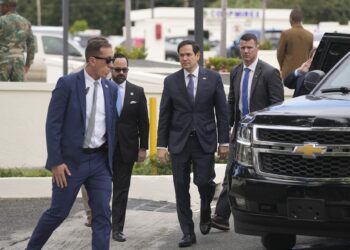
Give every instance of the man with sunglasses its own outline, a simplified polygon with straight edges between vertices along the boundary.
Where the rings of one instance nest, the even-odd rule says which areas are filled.
[[[113,83],[105,79],[113,65],[113,52],[112,47],[107,40],[101,37],[90,39],[85,52],[86,60],[86,67],[79,72],[61,77],[52,93],[52,97],[49,105],[46,124],[46,131],[48,158],[46,168],[52,171],[52,196],[51,207],[43,213],[31,237],[27,247],[28,250],[41,249],[54,231],[65,219],[69,214],[80,188],[84,184],[89,197],[89,204],[92,210],[92,250],[109,250],[111,228],[110,217],[111,213],[109,204],[112,190],[112,170],[113,152],[115,136],[116,112],[115,108],[117,88]]]
[[[135,161],[141,162],[145,160],[148,147],[149,129],[149,123],[147,105],[145,94],[143,88],[133,84],[126,80],[128,75],[128,61],[127,57],[121,54],[116,54],[114,64],[112,70],[112,78],[118,87],[117,112],[119,117],[116,129],[116,145],[114,153],[113,168],[113,188],[112,211],[112,238],[117,241],[122,242],[126,240],[123,230],[125,221],[125,217],[132,170]]]

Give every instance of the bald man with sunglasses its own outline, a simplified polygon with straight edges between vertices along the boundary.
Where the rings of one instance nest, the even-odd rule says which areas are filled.
[[[133,84],[127,81],[128,71],[128,61],[127,57],[121,54],[116,54],[112,70],[112,78],[118,88],[117,108],[118,118],[118,122],[116,128],[116,145],[114,153],[113,168],[113,188],[112,211],[112,237],[115,241],[122,242],[127,239],[123,232],[125,222],[125,218],[130,182],[133,166],[136,161],[140,162],[145,160],[148,147],[149,129],[149,123],[147,105],[145,94],[143,88]]]

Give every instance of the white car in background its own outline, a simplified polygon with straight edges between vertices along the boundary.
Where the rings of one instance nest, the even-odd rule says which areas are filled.
[[[53,62],[60,64],[62,61],[61,72],[57,73],[63,76],[63,37],[62,32],[42,31],[37,31],[33,28],[33,33],[35,38],[36,48],[36,52],[34,56],[34,61],[30,68],[29,72],[26,75],[26,81],[47,81],[47,67]],[[85,62],[85,58],[83,49],[75,42],[73,40],[69,40],[68,43],[69,50],[68,63],[68,72],[76,71],[79,68],[83,67]]]

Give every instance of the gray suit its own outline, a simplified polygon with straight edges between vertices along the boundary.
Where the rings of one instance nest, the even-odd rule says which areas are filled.
[[[252,112],[257,111],[284,100],[284,93],[283,84],[278,70],[270,65],[259,59],[255,69],[255,70],[250,91],[249,106],[249,111]],[[230,89],[228,99],[229,125],[234,127],[231,138],[229,158],[223,183],[223,188],[221,193],[217,202],[215,213],[216,215],[221,217],[226,220],[228,220],[231,213],[227,195],[228,176],[230,176],[232,163],[234,160],[234,148],[233,146],[235,141],[237,128],[241,117],[241,112],[239,108],[241,89],[241,80],[243,69],[243,62],[231,70],[230,81]]]

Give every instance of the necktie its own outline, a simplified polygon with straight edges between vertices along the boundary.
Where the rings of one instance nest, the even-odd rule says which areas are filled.
[[[99,81],[95,81],[94,84],[93,99],[91,111],[85,136],[84,143],[84,147],[88,147],[90,143],[92,138],[92,134],[94,130],[95,122],[96,111],[97,101],[97,97]]]
[[[250,70],[249,68],[245,68],[244,71],[244,76],[242,84],[242,115],[244,116],[249,113],[248,95],[248,88],[249,76]]]
[[[122,89],[119,85],[118,87],[118,91],[117,104],[117,110],[119,117],[120,115],[122,110],[123,104],[123,96]]]
[[[191,101],[191,103],[194,103],[194,86],[193,75],[191,74],[188,75],[189,81],[187,87],[187,91]]]

